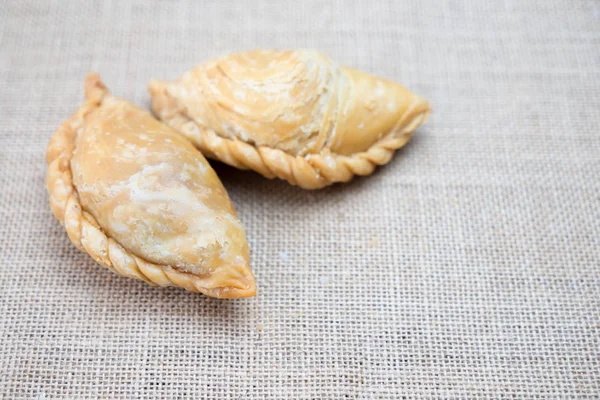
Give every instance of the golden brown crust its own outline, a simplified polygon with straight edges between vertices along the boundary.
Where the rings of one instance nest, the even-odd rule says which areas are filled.
[[[372,145],[367,151],[347,155],[337,154],[325,149],[319,153],[302,156],[294,156],[282,150],[266,146],[256,146],[237,139],[223,138],[213,131],[195,123],[183,112],[167,115],[163,114],[161,118],[171,126],[182,133],[209,158],[215,159],[242,170],[253,170],[270,179],[279,178],[305,189],[319,189],[338,182],[348,182],[356,175],[363,176],[370,175],[377,166],[387,164],[397,150],[405,145],[410,139],[414,130],[429,118],[430,110],[424,107],[423,103],[417,103],[418,109],[408,111],[405,118],[397,123],[403,129],[395,129]],[[163,89],[155,87],[152,91],[154,109],[176,109],[176,105]]]
[[[219,276],[219,286],[215,286],[214,277],[208,276],[199,276],[184,272],[170,266],[151,263],[133,254],[104,232],[92,215],[85,211],[80,203],[77,190],[73,184],[70,163],[75,146],[76,131],[83,123],[85,116],[97,108],[108,93],[97,74],[89,74],[85,84],[87,101],[75,114],[58,128],[49,143],[46,158],[48,166],[46,184],[49,195],[51,208],[55,216],[65,228],[70,239],[76,247],[87,252],[95,261],[116,273],[128,277],[139,279],[156,286],[178,286],[194,292],[200,292],[212,297],[227,298],[252,297],[256,291],[254,279],[241,274],[241,270],[229,269]]]
[[[408,142],[414,130],[427,119],[431,110],[428,102],[396,83],[339,65],[320,53],[308,50],[284,51],[256,50],[212,59],[185,73],[175,82],[152,81],[149,86],[153,109],[157,116],[189,139],[207,156],[241,169],[251,169],[268,178],[279,178],[306,189],[319,189],[336,182],[348,182],[354,175],[370,175],[376,166],[386,164],[397,150]]]

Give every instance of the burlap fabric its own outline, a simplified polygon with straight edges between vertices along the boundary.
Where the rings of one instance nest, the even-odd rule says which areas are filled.
[[[597,399],[600,395],[600,8],[598,1],[421,1],[158,1],[6,1],[0,4],[0,398],[5,399],[263,399],[425,399],[442,398]],[[82,81],[88,71],[98,71],[115,94],[148,108],[147,83],[152,78],[170,79],[212,56],[255,48],[317,48],[345,64],[399,81],[433,102],[433,116],[391,163],[372,176],[312,193],[214,163],[247,229],[259,293],[254,299],[222,301],[176,289],[157,289],[112,274],[75,249],[49,209],[45,187],[44,150],[52,132],[83,100]]]

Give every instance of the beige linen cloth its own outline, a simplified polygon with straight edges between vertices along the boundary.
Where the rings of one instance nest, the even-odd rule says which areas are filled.
[[[583,0],[497,1],[382,0],[326,1],[36,1],[0,2],[0,399],[435,399],[596,399],[600,397],[600,2]],[[212,162],[232,197],[247,232],[259,291],[257,297],[239,301],[222,301],[176,289],[159,290],[112,274],[75,249],[51,213],[44,185],[44,150],[52,132],[83,100],[82,80],[89,70],[100,73],[113,93],[148,109],[147,84],[151,78],[173,79],[196,64],[216,55],[257,48],[315,48],[350,66],[398,81],[431,101],[435,112],[407,146],[373,176],[312,193]]]

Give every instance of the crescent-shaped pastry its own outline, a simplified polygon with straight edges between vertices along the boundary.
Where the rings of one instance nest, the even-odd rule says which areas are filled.
[[[322,188],[333,183],[349,181],[355,175],[370,175],[376,166],[388,163],[395,151],[407,143],[413,131],[426,120],[430,112],[429,103],[399,84],[339,65],[320,53],[312,50],[281,51],[267,50],[254,50],[213,59],[185,73],[175,82],[152,81],[149,86],[154,112],[158,117],[190,139],[205,155],[241,169],[253,169],[268,178],[280,178],[306,189]]]
[[[87,101],[74,115],[60,126],[51,139],[47,151],[47,188],[53,213],[65,228],[72,243],[102,265],[123,276],[140,279],[152,285],[175,286],[221,298],[249,297],[255,295],[255,281],[249,266],[249,251],[244,231],[226,191],[216,174],[201,153],[180,135],[131,103],[110,95],[97,74],[89,74],[85,83]]]

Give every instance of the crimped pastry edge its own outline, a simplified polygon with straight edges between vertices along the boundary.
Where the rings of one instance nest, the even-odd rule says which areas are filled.
[[[68,119],[57,129],[50,140],[46,154],[47,167],[46,184],[49,195],[50,205],[54,215],[65,228],[69,238],[76,247],[86,252],[99,264],[120,275],[141,280],[153,286],[177,286],[193,292],[199,292],[212,297],[233,299],[255,296],[256,288],[254,280],[243,276],[231,275],[232,280],[248,282],[248,287],[207,287],[209,277],[205,278],[177,270],[171,266],[155,264],[133,254],[112,238],[106,235],[92,215],[85,211],[80,203],[76,187],[73,185],[70,164],[75,145],[76,131],[81,127],[86,116],[101,104],[103,99],[109,95],[98,74],[90,73],[85,79],[86,102]]]
[[[282,150],[266,146],[255,146],[238,139],[230,139],[219,136],[215,131],[199,125],[184,112],[174,99],[167,94],[165,88],[158,89],[159,85],[154,86],[153,81],[149,85],[154,114],[188,138],[206,157],[220,161],[242,170],[252,170],[269,179],[279,178],[299,187],[310,190],[320,189],[339,182],[348,182],[356,176],[366,176],[372,174],[376,167],[387,164],[391,159],[396,151],[408,143],[415,129],[425,123],[432,111],[428,102],[415,102],[391,131],[376,142],[368,150],[348,155],[337,154],[326,148],[319,153],[302,156],[294,156]],[[158,103],[168,104],[178,111],[166,117],[160,116]],[[405,125],[401,130],[397,127]]]

